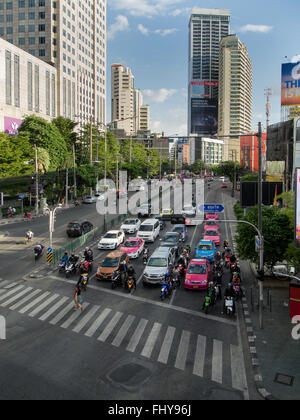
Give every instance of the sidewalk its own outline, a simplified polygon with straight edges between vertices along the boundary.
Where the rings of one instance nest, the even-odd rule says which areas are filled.
[[[300,340],[294,340],[292,337],[292,330],[293,326],[289,317],[289,282],[282,280],[264,283],[264,293],[265,305],[263,315],[264,329],[259,329],[258,296],[258,290],[256,286],[255,269],[254,265],[244,261],[241,262],[243,285],[246,295],[243,301],[243,306],[246,326],[248,336],[249,348],[252,359],[252,365],[256,386],[258,391],[265,399],[296,400],[300,400]],[[238,199],[238,195],[234,198],[230,197],[226,194],[224,200],[226,207],[226,216],[233,220],[235,219],[233,206]],[[234,249],[236,246],[234,239],[237,227],[237,225],[231,225],[230,230]],[[253,298],[251,300],[251,288]]]

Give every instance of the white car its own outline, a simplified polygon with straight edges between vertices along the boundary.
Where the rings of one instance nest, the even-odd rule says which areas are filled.
[[[182,215],[184,216],[195,217],[196,215],[196,208],[194,206],[190,205],[185,205],[183,208]]]
[[[97,202],[97,197],[93,196],[88,196],[84,198],[83,201],[84,204],[92,204]]]
[[[95,194],[96,199],[99,201],[103,201],[105,198],[105,194]]]
[[[120,228],[125,234],[136,234],[138,231],[141,225],[141,221],[138,219],[127,219],[122,225]]]
[[[125,239],[125,235],[124,232],[116,230],[112,230],[112,231],[107,232],[100,240],[98,244],[98,249],[116,249],[119,245],[123,243]]]

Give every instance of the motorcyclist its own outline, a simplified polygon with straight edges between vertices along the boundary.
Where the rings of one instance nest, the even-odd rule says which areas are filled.
[[[73,252],[70,257],[69,262],[75,265],[78,263],[79,258],[80,257],[76,256]]]
[[[66,264],[68,263],[70,258],[67,250],[66,252],[65,250],[64,254],[61,259],[61,262]]]
[[[85,248],[84,256],[85,260],[89,262],[93,262],[93,251],[88,247]]]
[[[134,287],[136,288],[136,273],[133,266],[131,264],[128,268],[127,274],[128,272],[128,277],[132,278],[134,283]]]
[[[176,266],[173,271],[172,276],[172,280],[173,284],[177,284],[175,285],[179,287],[181,286],[181,277],[180,275],[178,266]]]
[[[231,258],[232,254],[232,250],[230,248],[226,248],[222,254],[222,258],[224,259],[229,258]]]
[[[222,314],[225,313],[226,307],[226,301],[229,297],[233,299],[233,314],[235,314],[235,299],[234,301],[235,294],[232,283],[229,283],[225,291],[224,295],[224,299],[223,310]]]
[[[224,249],[225,249],[229,247],[229,243],[228,240],[224,240],[224,245],[223,243]]]
[[[34,233],[30,230],[26,232],[26,234],[25,238],[29,241],[31,241],[33,239],[34,235]]]
[[[144,262],[148,262],[149,254],[149,248],[146,246],[145,246],[143,254],[143,260]]]
[[[179,258],[178,263],[180,265],[184,268],[182,269],[186,269],[187,267],[187,261],[186,257],[182,254]]]
[[[125,260],[121,262],[120,267],[120,278],[124,287],[126,287],[126,285],[128,274],[128,266],[126,261]]]
[[[41,254],[45,248],[42,244],[37,244],[36,246],[35,244],[34,251],[37,252],[40,256]]]

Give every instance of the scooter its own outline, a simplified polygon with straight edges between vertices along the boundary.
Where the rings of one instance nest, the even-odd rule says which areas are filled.
[[[85,291],[87,291],[87,287],[89,279],[88,274],[89,273],[84,273],[80,275],[80,280],[79,280],[77,285],[81,287]]]
[[[76,263],[70,262],[68,262],[65,267],[65,270],[66,278],[70,278],[72,276],[70,275],[76,274],[77,270],[77,266]]]
[[[64,273],[65,271],[66,265],[66,261],[61,261],[59,265],[59,273]]]
[[[233,316],[234,310],[234,301],[232,297],[227,297],[225,301],[225,311],[226,315],[231,316]]]
[[[213,306],[212,305],[212,300],[211,296],[207,295],[204,300],[203,308],[206,315],[207,313],[208,315],[209,307]]]
[[[112,278],[111,288],[114,289],[119,286],[119,287],[123,287],[123,281],[122,277],[120,273],[117,273],[113,279]]]
[[[43,254],[45,248],[43,247],[44,248],[35,247],[34,250],[35,261],[37,261]]]
[[[172,292],[172,284],[167,282],[163,282],[162,284],[161,282],[161,293],[160,297],[162,301],[166,299],[166,298],[171,296]]]
[[[133,277],[131,276],[132,277],[128,277],[127,282],[127,286],[126,288],[128,293],[132,293],[131,292],[135,287],[135,285]]]

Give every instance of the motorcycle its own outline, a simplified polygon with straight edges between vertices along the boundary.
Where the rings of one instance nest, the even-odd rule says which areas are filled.
[[[119,287],[123,287],[123,280],[120,274],[121,273],[116,273],[113,278],[112,281],[111,285],[112,289],[114,289],[119,286]]]
[[[225,268],[228,268],[226,269],[230,268],[230,262],[231,264],[230,257],[225,257]]]
[[[147,265],[149,257],[149,253],[148,249],[146,249],[144,250],[143,259],[143,264],[146,265]]]
[[[37,261],[43,254],[45,248],[43,247],[44,248],[35,247],[34,250],[35,261]]]
[[[66,261],[61,261],[59,265],[59,273],[65,273],[66,263]]]
[[[84,259],[84,260],[81,261],[80,265],[80,269],[86,268],[88,272],[91,272],[92,270],[93,265],[93,261],[88,261]]]
[[[79,279],[78,286],[80,286],[85,292],[87,289],[88,282],[89,280],[88,273],[84,273],[80,275],[80,281]]]
[[[72,262],[70,262],[70,261],[66,264],[65,269],[66,278],[70,278],[72,276],[70,275],[76,274],[77,270],[77,267],[76,263]]]
[[[129,276],[127,280],[127,284],[126,286],[128,293],[132,293],[131,292],[135,287],[134,278],[131,276]]]
[[[171,296],[172,292],[172,287],[171,283],[166,282],[162,282],[164,283],[161,283],[161,294],[160,296],[162,301],[166,299],[166,298]]]
[[[237,263],[238,262],[233,262],[235,263],[231,263],[230,268],[230,269],[232,273],[236,272],[240,272],[240,268]]]
[[[208,314],[209,309],[212,305],[212,300],[211,296],[207,295],[209,296],[206,296],[204,301],[203,308],[206,315]]]
[[[231,316],[233,316],[234,310],[234,301],[232,297],[227,297],[225,301],[225,311],[226,315]]]
[[[74,206],[77,207],[80,205],[79,201],[77,200],[75,201],[74,202]]]

